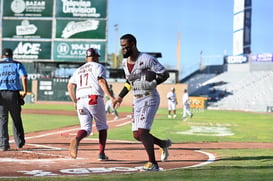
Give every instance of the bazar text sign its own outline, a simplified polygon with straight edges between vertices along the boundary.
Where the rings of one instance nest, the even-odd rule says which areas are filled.
[[[52,17],[53,7],[53,0],[38,0],[40,1],[34,0],[6,0],[4,1],[3,2],[3,17]]]

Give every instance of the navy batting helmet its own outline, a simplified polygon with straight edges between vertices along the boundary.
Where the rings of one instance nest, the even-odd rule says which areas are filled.
[[[100,57],[100,55],[97,49],[93,48],[89,48],[86,52],[86,57]]]

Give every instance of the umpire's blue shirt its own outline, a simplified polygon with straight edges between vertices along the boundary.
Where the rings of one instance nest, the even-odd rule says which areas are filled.
[[[22,63],[15,61],[11,58],[3,58],[1,62],[0,60],[0,90],[8,90],[17,91],[22,89],[21,84],[20,77],[23,76],[27,76],[27,73]]]

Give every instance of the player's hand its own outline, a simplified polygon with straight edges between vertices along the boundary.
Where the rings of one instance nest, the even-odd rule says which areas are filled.
[[[150,82],[143,80],[136,80],[133,85],[134,87],[135,88],[139,90],[151,90],[155,88],[156,88],[157,84],[155,80],[154,80]]]
[[[120,105],[123,99],[121,97],[115,98],[113,102],[112,101],[114,109],[118,109],[116,108],[120,107]]]
[[[77,103],[76,102],[72,103],[74,104],[75,110],[77,110]]]

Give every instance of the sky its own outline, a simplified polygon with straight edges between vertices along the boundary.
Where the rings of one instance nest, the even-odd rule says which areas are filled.
[[[200,53],[202,50],[203,60],[203,64],[222,64],[224,55],[232,55],[233,37],[233,0],[108,0],[108,53],[120,52],[119,39],[123,34],[132,33],[137,39],[137,45],[139,50],[145,52],[161,52],[163,57],[157,59],[168,68],[172,69],[176,69],[177,65],[177,55],[176,51],[178,39],[178,34],[180,34],[180,79],[198,69],[200,58]],[[273,53],[273,32],[273,23],[272,21],[273,13],[272,9],[273,5],[273,1],[269,0],[252,0],[251,48],[252,54],[267,53]],[[114,24],[118,24],[118,31],[115,31]]]

